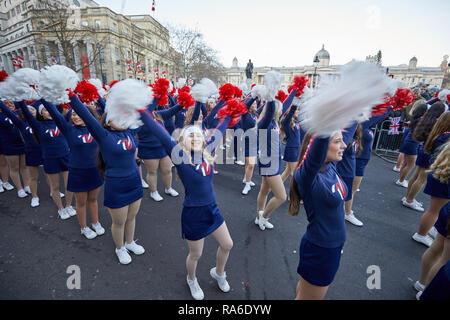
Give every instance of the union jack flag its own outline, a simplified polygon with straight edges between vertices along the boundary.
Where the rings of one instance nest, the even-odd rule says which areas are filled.
[[[399,131],[400,125],[400,121],[401,117],[394,117],[393,119],[392,117],[391,123],[389,127],[388,135],[396,135],[400,133]]]

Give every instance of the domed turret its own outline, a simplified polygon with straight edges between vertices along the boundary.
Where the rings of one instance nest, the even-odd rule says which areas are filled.
[[[319,62],[318,67],[328,67],[329,65],[330,60],[330,56],[328,51],[324,49],[324,45],[323,45],[321,50],[316,53],[314,57],[318,56]]]
[[[238,59],[235,57],[232,62],[232,68],[238,68]]]
[[[409,69],[416,69],[417,65],[417,59],[414,55],[414,57],[410,59],[409,64]]]

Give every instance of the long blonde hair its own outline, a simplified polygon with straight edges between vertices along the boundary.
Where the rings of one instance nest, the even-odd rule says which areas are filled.
[[[449,141],[439,148],[440,151],[436,159],[430,167],[430,170],[427,171],[431,173],[434,169],[433,177],[437,179],[442,183],[448,183],[450,175],[450,141]]]

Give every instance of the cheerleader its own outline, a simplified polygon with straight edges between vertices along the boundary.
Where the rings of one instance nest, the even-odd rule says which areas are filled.
[[[411,118],[410,123],[409,129],[404,134],[404,141],[402,145],[399,150],[399,152],[404,154],[402,164],[400,171],[400,176],[396,183],[398,185],[407,188],[408,186],[408,181],[405,180],[413,168],[416,160],[419,143],[412,137],[415,127],[418,123],[427,110],[427,106],[424,104],[418,106],[414,111]]]
[[[428,233],[438,218],[440,210],[447,204],[450,198],[449,172],[450,168],[450,142],[448,142],[441,147],[442,149],[436,159],[430,167],[430,172],[428,173],[426,187],[425,185],[424,193],[430,195],[430,203],[429,207],[421,217],[418,231],[411,237],[416,241],[430,247],[434,240],[428,235]]]
[[[11,186],[8,181],[9,177],[9,169],[7,164],[6,159],[2,152],[2,143],[1,141],[2,137],[0,134],[0,193],[4,192],[6,190],[4,189],[11,190],[15,187]]]
[[[256,184],[252,180],[253,173],[256,162],[257,152],[257,138],[256,125],[258,117],[257,108],[257,103],[255,98],[249,97],[246,103],[248,112],[242,115],[241,120],[241,127],[244,132],[244,145],[245,167],[245,173],[243,181],[245,184],[242,194],[246,195],[251,189]]]
[[[281,126],[281,131],[286,137],[286,144],[284,152],[283,160],[287,162],[286,168],[281,176],[283,182],[291,175],[293,174],[296,168],[298,160],[300,147],[301,143],[301,132],[299,123],[298,119],[297,102],[290,107],[289,111],[282,117]]]
[[[416,211],[423,212],[424,210],[422,206],[415,198],[426,182],[427,176],[427,170],[432,162],[433,162],[431,158],[435,152],[450,136],[450,112],[448,111],[441,114],[438,119],[434,117],[438,115],[434,113],[434,112],[430,115],[431,108],[424,116],[415,129],[414,135],[418,141],[422,141],[425,143],[420,146],[416,162],[416,168],[412,177],[409,182],[406,195],[402,200],[403,205]],[[442,111],[444,107],[442,103]]]
[[[151,99],[150,89],[137,80],[127,79],[114,85],[109,94],[106,107],[100,123],[84,106],[74,93],[70,92],[70,105],[76,113],[83,121],[90,133],[98,144],[100,151],[99,155],[101,167],[104,171],[105,180],[104,195],[104,206],[107,207],[112,219],[111,232],[116,247],[115,252],[120,264],[129,264],[132,260],[128,250],[137,255],[143,254],[146,250],[140,245],[136,244],[134,238],[136,218],[143,195],[143,191],[136,159],[136,144],[132,134],[127,128],[136,125],[125,116],[135,107],[129,99],[134,99],[140,103],[149,103]]]
[[[36,141],[37,137],[33,133],[31,127],[8,108],[4,104],[0,103],[0,108],[9,118],[20,131],[24,141],[25,147],[25,160],[28,171],[30,175],[30,189],[32,196],[31,203],[31,207],[35,207],[39,206],[39,199],[37,190],[37,186],[39,173],[39,168],[43,163],[41,145]],[[37,114],[35,107],[29,106],[28,108],[35,118],[36,112]]]
[[[204,238],[211,234],[219,243],[216,259],[216,266],[210,270],[210,274],[217,282],[220,289],[224,292],[228,292],[230,287],[226,279],[225,267],[233,242],[223,218],[217,206],[213,184],[213,164],[214,160],[206,148],[221,137],[216,137],[215,132],[220,130],[219,136],[224,133],[232,118],[231,114],[222,119],[214,132],[205,140],[203,130],[196,126],[188,126],[182,130],[177,142],[173,140],[163,127],[155,120],[149,110],[141,112],[141,118],[145,126],[149,128],[161,142],[171,156],[177,155],[177,159],[172,159],[185,189],[185,197],[181,219],[182,235],[187,241],[189,249],[189,254],[186,260],[187,274],[187,282],[194,300],[202,300],[204,295],[196,277],[196,269],[198,261],[202,254],[204,242]],[[173,148],[177,148],[175,154]]]
[[[414,287],[418,292],[424,291],[426,286],[430,283],[438,271],[446,262],[450,260],[450,240],[447,235],[449,235],[447,226],[450,226],[450,203],[448,203],[440,210],[438,219],[434,225],[437,231],[436,237],[431,246],[423,254],[421,262],[421,271],[419,280],[415,282]]]
[[[0,114],[0,132],[3,137],[1,141],[2,145],[2,151],[9,168],[9,174],[18,191],[18,198],[24,198],[31,192],[30,187],[30,176],[25,163],[25,145],[19,130],[5,112],[5,107],[9,109],[12,113],[16,112],[14,104],[10,101],[5,99],[0,103],[4,105]],[[11,189],[7,180],[2,183],[6,190]],[[22,185],[21,176],[25,186]]]
[[[50,188],[51,196],[58,209],[58,214],[60,218],[64,220],[76,215],[76,212],[71,205],[73,196],[72,192],[66,190],[66,207],[63,206],[59,190],[60,184],[60,173],[63,177],[64,181],[64,187],[67,188],[69,155],[69,147],[67,141],[64,136],[60,134],[60,130],[51,116],[41,103],[39,106],[36,118],[32,115],[25,103],[20,103],[19,105],[28,123],[38,138],[41,145],[44,171],[46,175]]]
[[[150,192],[150,196],[153,200],[158,202],[163,200],[157,190],[157,174],[158,166],[161,170],[162,179],[165,187],[165,193],[173,197],[178,196],[178,192],[172,188],[172,163],[164,148],[160,142],[146,126],[142,126],[137,131],[137,135],[139,140],[138,151],[138,157],[142,159],[147,170],[147,183],[149,184]],[[164,125],[165,120],[157,113],[161,111],[155,111],[155,115],[160,123]],[[150,107],[152,112],[153,112],[157,104],[157,99],[153,99],[155,100]],[[165,119],[168,119],[172,116],[166,115]]]
[[[89,132],[84,121],[80,118],[76,112],[71,112],[70,121],[68,122],[65,117],[60,114],[54,105],[42,99],[43,105],[50,114],[66,139],[70,147],[70,154],[68,166],[69,170],[67,188],[67,190],[75,194],[77,216],[81,229],[81,234],[88,239],[92,239],[99,235],[103,235],[105,231],[101,225],[98,218],[98,197],[103,181],[97,168],[98,150],[98,145]],[[86,207],[88,208],[91,216],[93,230],[87,226],[86,219]]]

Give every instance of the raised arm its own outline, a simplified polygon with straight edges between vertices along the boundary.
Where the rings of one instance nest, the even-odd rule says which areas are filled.
[[[217,141],[216,138],[221,138],[218,140],[221,140],[226,130],[231,119],[231,116],[227,116],[223,118],[222,118],[218,125],[217,126],[206,139],[206,144],[207,146],[216,141]]]
[[[213,120],[218,111],[224,106],[225,106],[225,101],[224,103],[221,99],[211,111],[210,112],[206,117],[205,116],[203,121],[207,128],[209,128],[210,127]]]
[[[390,114],[391,108],[387,108],[389,109],[384,114],[377,116],[373,116],[367,120],[362,123],[361,124],[363,128],[364,129],[372,127],[374,125],[378,124],[378,123],[383,121],[387,118],[388,118]]]
[[[70,104],[72,108],[84,122],[88,128],[89,131],[94,137],[99,142],[107,136],[107,130],[103,128],[96,118],[92,115],[88,109],[84,106],[76,95],[72,95],[70,98]]]
[[[289,127],[294,114],[297,109],[297,106],[295,105],[291,105],[290,109],[288,113],[285,118],[284,118],[282,122],[282,126],[285,128],[287,128]]]
[[[353,137],[357,128],[358,124],[359,123],[355,122],[353,124],[343,130],[342,135],[344,143],[347,145],[349,144]]]
[[[330,138],[316,138],[312,137],[309,143],[308,149],[306,155],[300,165],[297,169],[295,173],[295,178],[297,182],[301,180],[304,185],[311,185],[314,179],[321,168],[325,162]]]
[[[166,150],[166,151],[170,157],[172,153],[172,149],[178,144],[170,135],[165,128],[156,121],[154,119],[150,111],[147,109],[141,112],[141,119],[145,126],[147,126],[152,132],[160,141]]]
[[[177,113],[181,111],[183,107],[177,104],[177,105],[174,106],[168,109],[162,110],[155,112],[165,121],[166,121]]]
[[[271,101],[266,103],[266,111],[264,117],[258,123],[258,129],[267,129],[269,126],[273,118],[275,111],[275,101]]]
[[[43,99],[42,98],[42,103],[46,109],[50,114],[52,118],[55,122],[57,126],[61,131],[64,135],[67,135],[70,129],[69,127],[70,125],[68,122],[67,118],[61,114],[53,104]]]
[[[297,90],[293,89],[295,90],[292,90],[288,97],[286,99],[283,104],[282,111],[281,115],[285,115],[284,114],[291,105],[295,96],[297,92]]]
[[[28,107],[24,101],[19,101],[18,104],[24,116],[27,120],[28,123],[31,127],[36,133],[36,134],[40,133],[41,129],[41,125],[39,121],[32,115],[28,108]]]
[[[101,117],[104,113],[106,104],[105,103],[104,99],[99,95],[98,99],[96,103],[96,104],[98,107],[97,111]]]
[[[7,116],[20,131],[24,130],[26,127],[26,123],[19,118],[18,119],[17,115],[13,112],[0,100],[0,108]],[[18,103],[14,102],[15,106],[19,108]]]

